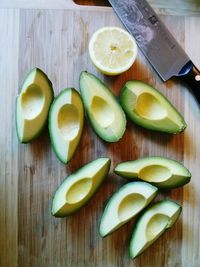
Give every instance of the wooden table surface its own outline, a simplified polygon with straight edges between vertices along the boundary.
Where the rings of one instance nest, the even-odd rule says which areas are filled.
[[[189,91],[178,83],[170,81],[164,85],[140,54],[141,63],[146,64],[147,74],[138,63],[135,70],[118,79],[118,83],[122,85],[122,80],[132,76],[139,77],[160,87],[163,92],[168,95],[184,115],[188,127],[184,134],[170,138],[158,134],[148,133],[136,127],[129,126],[125,139],[117,145],[111,145],[106,151],[106,146],[95,137],[91,130],[87,130],[79,147],[90,155],[77,155],[70,165],[66,167],[61,165],[55,158],[51,150],[47,133],[31,145],[20,145],[17,140],[15,131],[14,116],[15,95],[29,67],[36,62],[44,68],[50,75],[57,89],[64,88],[67,82],[73,86],[74,81],[78,79],[78,75],[74,71],[88,65],[89,70],[95,71],[82,51],[87,47],[86,41],[81,49],[74,44],[74,48],[78,54],[72,67],[65,65],[61,68],[55,55],[62,60],[62,51],[65,47],[66,29],[61,25],[71,25],[71,35],[74,23],[67,18],[62,10],[68,10],[66,14],[72,15],[70,9],[85,10],[90,10],[101,20],[99,10],[106,12],[102,19],[103,24],[119,23],[113,14],[111,18],[106,14],[111,14],[110,7],[95,7],[77,6],[66,0],[0,0],[0,96],[1,101],[0,112],[0,120],[2,124],[0,134],[0,267],[81,267],[85,266],[90,267],[124,267],[128,266],[153,267],[175,266],[192,267],[200,267],[200,181],[200,158],[199,154],[200,142],[200,108]],[[190,170],[193,176],[190,184],[169,194],[170,197],[182,203],[183,209],[181,219],[169,235],[160,240],[157,245],[145,255],[151,263],[147,264],[147,260],[140,259],[133,264],[127,257],[120,261],[117,254],[124,255],[124,250],[120,243],[125,243],[127,237],[116,235],[104,243],[93,238],[89,245],[86,237],[79,246],[74,247],[59,238],[62,232],[68,235],[72,243],[76,241],[84,228],[77,225],[78,220],[88,219],[91,229],[87,229],[85,233],[89,235],[97,234],[97,228],[92,226],[92,215],[86,207],[83,212],[67,222],[57,219],[53,220],[46,212],[49,207],[43,205],[44,198],[51,198],[51,193],[68,172],[75,170],[81,163],[85,163],[92,158],[92,153],[99,155],[106,153],[113,157],[114,164],[120,160],[124,160],[128,154],[135,156],[150,155],[149,149],[155,153],[171,156],[183,162]],[[167,24],[175,34],[196,65],[200,68],[200,0],[151,0],[149,1],[159,14],[168,15],[163,17]],[[38,21],[38,33],[45,33],[45,29],[52,29],[52,36],[60,40],[61,52],[56,50],[46,51],[41,43],[37,44],[43,53],[34,54],[37,49],[37,45],[32,38],[40,40],[34,27],[30,21],[41,16],[45,23],[51,23],[51,27],[46,24],[41,29]],[[62,245],[66,250],[67,255],[75,255],[73,250],[81,251],[80,257],[84,257],[81,245],[91,248],[91,253],[96,252],[94,245],[97,241],[99,251],[103,251],[102,258],[96,258],[92,261],[93,254],[87,257],[88,261],[83,258],[65,258],[65,250],[61,250]],[[107,198],[116,188],[113,180],[110,180],[110,189],[103,188],[89,207],[98,220],[98,213],[95,213],[96,205],[99,213],[102,209],[98,203],[103,200],[104,192]],[[83,26],[83,22],[91,23],[88,14],[77,11],[75,15],[84,38],[88,38]],[[124,146],[127,140],[131,143],[118,158],[118,149]],[[100,266],[99,261],[110,257],[114,261]],[[166,254],[159,254],[158,248],[166,249],[168,243],[170,247]],[[80,1],[79,4],[97,4],[102,1]],[[126,235],[130,230],[130,226],[121,231],[121,235]],[[117,83],[108,78],[107,82],[117,88]],[[46,179],[46,174],[50,177],[61,177],[52,181]],[[44,64],[43,55],[48,55],[48,61]],[[56,25],[61,27],[62,35],[57,31]],[[43,10],[56,10],[54,22],[54,13]],[[121,180],[116,180],[117,187],[121,184]],[[94,28],[102,24],[95,22]],[[132,130],[134,139],[130,141]],[[158,264],[153,261],[157,256]],[[51,32],[46,36],[50,39]],[[54,46],[60,47],[55,41]],[[142,147],[137,147],[136,141]],[[93,29],[90,25],[89,32]],[[71,60],[71,55],[66,54]],[[74,86],[79,86],[77,81]],[[42,178],[37,182],[37,177]],[[70,225],[70,230],[65,229]],[[45,223],[49,228],[44,227]]]
[[[149,0],[149,2],[159,14],[179,15],[194,16],[199,16],[200,14],[200,9],[199,0],[167,0],[169,1],[161,0]],[[55,8],[56,9],[64,9],[68,6],[67,2],[71,2],[73,0],[1,0],[0,3],[0,8],[44,8],[51,9]],[[106,0],[75,0],[74,2],[78,4],[91,5],[91,6],[98,5],[108,5],[108,4]]]

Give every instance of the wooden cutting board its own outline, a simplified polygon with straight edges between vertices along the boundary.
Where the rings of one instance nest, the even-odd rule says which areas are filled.
[[[0,120],[2,124],[0,132],[0,267],[7,267],[116,267],[139,266],[146,267],[175,266],[196,267],[200,266],[200,231],[199,227],[200,209],[199,154],[200,110],[198,105],[185,87],[177,82],[171,80],[164,84],[140,53],[134,66],[126,73],[117,77],[108,78],[100,74],[93,66],[88,56],[88,41],[92,33],[97,29],[103,26],[113,25],[122,26],[110,8],[98,7],[81,7],[70,4],[65,6],[65,10],[49,9],[0,9],[0,101]],[[117,96],[122,85],[129,79],[138,79],[149,83],[161,90],[185,117],[188,127],[184,133],[177,135],[162,134],[145,130],[129,122],[124,136],[120,142],[112,144],[105,143],[97,137],[86,122],[82,138],[78,149],[71,162],[65,166],[59,162],[52,151],[47,130],[35,141],[30,144],[23,145],[18,142],[15,129],[15,97],[26,74],[34,65],[42,68],[48,75],[53,82],[55,95],[66,87],[72,87],[79,88],[79,75],[82,70],[87,70],[95,74],[105,81]],[[164,235],[141,256],[135,261],[130,260],[128,253],[128,248],[133,222],[129,223],[110,236],[103,239],[98,234],[99,221],[106,201],[116,189],[127,181],[113,174],[112,169],[118,162],[152,155],[167,156],[182,162],[189,168],[193,175],[191,183],[183,188],[173,190],[159,195],[159,199],[170,198],[183,205],[183,212],[175,226]],[[112,168],[109,176],[92,200],[76,214],[64,219],[53,218],[50,213],[52,195],[56,188],[65,177],[89,161],[102,156],[109,156],[112,160]],[[200,36],[196,31],[200,25],[200,17],[168,16],[161,17],[197,65],[200,66]]]

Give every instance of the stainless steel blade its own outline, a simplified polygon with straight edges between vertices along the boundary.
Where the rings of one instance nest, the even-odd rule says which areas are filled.
[[[165,81],[174,76],[178,76],[180,71],[186,64],[190,59],[178,43],[146,0],[108,0],[119,17],[127,29],[135,38],[139,47],[163,80]]]

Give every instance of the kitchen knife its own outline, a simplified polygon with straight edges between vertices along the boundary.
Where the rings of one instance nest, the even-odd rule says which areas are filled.
[[[178,77],[185,82],[189,86],[199,103],[200,103],[200,72],[187,55],[172,35],[146,0],[108,0],[116,13],[126,28],[135,38],[138,45],[146,57],[160,76],[164,82],[174,76]]]

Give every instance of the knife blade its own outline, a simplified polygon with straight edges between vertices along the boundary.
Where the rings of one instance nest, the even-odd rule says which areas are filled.
[[[174,76],[181,78],[189,86],[197,100],[200,104],[200,72],[190,59],[189,57],[176,40],[146,0],[108,0],[116,13],[126,28],[134,37],[138,45],[143,53],[164,82]]]

